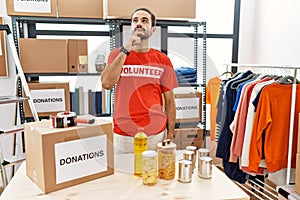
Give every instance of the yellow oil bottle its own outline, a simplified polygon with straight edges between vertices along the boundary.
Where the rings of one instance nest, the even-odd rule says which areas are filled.
[[[139,128],[137,133],[134,137],[134,175],[138,176],[142,176],[142,153],[147,150],[148,150],[148,138],[146,134],[144,132],[144,128]]]

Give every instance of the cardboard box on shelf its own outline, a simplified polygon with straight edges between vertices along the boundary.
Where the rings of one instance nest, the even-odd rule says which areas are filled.
[[[95,179],[114,174],[114,163],[113,142],[112,123],[105,120],[97,119],[95,124],[91,125],[86,125],[64,128],[52,128],[50,120],[46,120],[37,122],[25,123],[24,127],[25,135],[26,161],[26,174],[44,193],[48,193],[85,182]]]
[[[300,193],[300,153],[297,153],[296,160],[296,168],[295,183],[295,190],[299,195]]]
[[[202,93],[198,92],[194,92],[196,93],[182,94],[175,94],[176,114],[176,123],[195,122],[197,123],[201,121],[202,113]]]
[[[10,0],[6,0],[6,6],[7,14],[10,16],[33,16],[52,17],[56,17],[56,8],[57,0],[37,1],[20,1]]]
[[[71,73],[84,72],[88,72],[88,45],[87,40],[81,40],[73,39],[69,39],[68,42],[68,71]]]
[[[175,129],[176,135],[179,139],[175,140],[173,140],[177,145],[177,143],[179,144],[177,148],[178,149],[185,149],[186,147],[191,145],[196,146],[199,148],[201,148],[203,144],[203,129],[197,128],[183,128],[179,129]],[[180,142],[177,141],[179,140]]]
[[[58,0],[57,4],[58,6],[58,17],[67,18],[103,18],[103,0],[85,0],[84,2],[81,0]]]
[[[181,19],[196,18],[196,0],[166,0],[162,1],[156,0],[138,0],[140,1],[133,0],[125,0],[121,1],[117,0],[107,0],[107,13],[105,13],[105,18],[119,18],[130,19],[132,13],[136,8],[144,7],[149,9],[156,15],[157,19],[177,19],[175,20]]]
[[[68,73],[67,44],[67,40],[61,39],[45,39],[23,38],[19,38],[20,54],[20,60],[24,73]]]
[[[70,111],[70,94],[69,83],[63,82],[39,82],[35,83],[31,82],[33,83],[28,83],[28,86],[36,109],[39,116],[45,116],[56,115],[58,111],[59,112],[66,111]],[[25,117],[31,117],[33,116],[29,106],[28,102],[24,102],[24,109]]]
[[[4,31],[0,31],[0,77],[8,77],[7,58],[6,60],[6,46],[5,33]],[[3,24],[2,17],[0,17],[0,24]]]
[[[175,130],[172,142],[176,144],[176,146],[177,144],[176,149],[181,149],[181,138],[180,129],[175,129]]]
[[[185,142],[196,141],[194,140],[199,141],[203,141],[203,129],[199,128],[182,128],[181,131],[181,138],[182,142]]]

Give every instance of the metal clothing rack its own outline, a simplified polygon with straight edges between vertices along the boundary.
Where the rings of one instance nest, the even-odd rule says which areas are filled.
[[[286,185],[290,185],[291,166],[292,152],[292,148],[294,125],[294,120],[296,101],[296,89],[297,85],[296,81],[297,75],[297,69],[300,69],[300,65],[275,65],[255,64],[244,64],[232,63],[230,64],[226,64],[226,67],[236,67],[236,68],[240,67],[255,68],[265,69],[269,68],[274,69],[285,69],[294,70],[292,89],[291,104],[290,122],[289,135],[288,154],[288,159],[287,174]]]

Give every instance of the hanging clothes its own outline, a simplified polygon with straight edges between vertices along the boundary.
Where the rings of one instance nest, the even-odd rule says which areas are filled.
[[[253,103],[254,99],[255,99],[262,88],[275,82],[275,80],[271,80],[259,83],[255,85],[251,93],[249,102],[245,125],[246,125],[245,128],[243,140],[241,147],[241,151],[237,148],[235,151],[236,154],[240,154],[241,167],[244,172],[250,172],[252,171],[248,170],[249,160],[249,154],[250,144],[252,133],[253,126],[255,115],[255,107]],[[262,160],[259,166],[264,169],[257,170],[261,173],[263,173],[265,167],[266,168],[265,160]],[[242,139],[242,138],[243,137],[239,138]]]
[[[230,148],[232,137],[232,133],[229,126],[232,122],[234,118],[234,114],[233,109],[236,97],[236,89],[239,84],[250,79],[253,74],[250,70],[246,72],[241,74],[227,82],[225,87],[224,94],[224,100],[222,104],[224,108],[221,114],[221,121],[220,132],[216,154],[217,157],[222,158],[224,170],[226,175],[232,179],[237,181],[244,184],[246,175],[240,169],[238,163],[233,163],[229,162],[230,152]]]
[[[218,77],[214,77],[209,80],[206,89],[206,103],[211,105],[210,114],[210,137],[212,141],[215,140],[216,136],[216,120],[218,109],[218,107],[217,106],[220,92],[220,88],[222,80]]]
[[[275,172],[287,167],[289,131],[290,113],[291,101],[292,85],[288,85],[276,83],[266,86],[262,89],[254,121],[251,140],[250,142],[249,161],[249,169],[255,172],[258,170],[259,164],[264,155],[268,172]],[[293,138],[292,167],[295,167],[296,148],[297,142],[298,118],[298,114],[300,111],[300,88],[297,84],[296,104],[295,109],[295,118]],[[264,139],[264,145],[263,142],[263,137]]]

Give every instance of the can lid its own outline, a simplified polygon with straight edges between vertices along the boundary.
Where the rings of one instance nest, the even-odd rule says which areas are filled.
[[[200,152],[208,152],[209,154],[209,149],[205,148],[201,148],[197,150]]]
[[[204,161],[209,162],[213,160],[211,157],[205,156],[203,156],[199,158],[200,160]]]
[[[145,157],[149,158],[152,157],[156,157],[157,156],[157,152],[152,150],[147,150],[143,152],[142,151],[142,156]]]
[[[192,163],[192,161],[187,159],[180,159],[179,162],[180,165],[191,165]]]
[[[186,150],[185,152],[184,150],[184,154],[193,155],[194,153],[194,152],[190,150]]]
[[[186,146],[186,150],[193,150],[191,151],[197,150],[197,147],[195,146]]]

